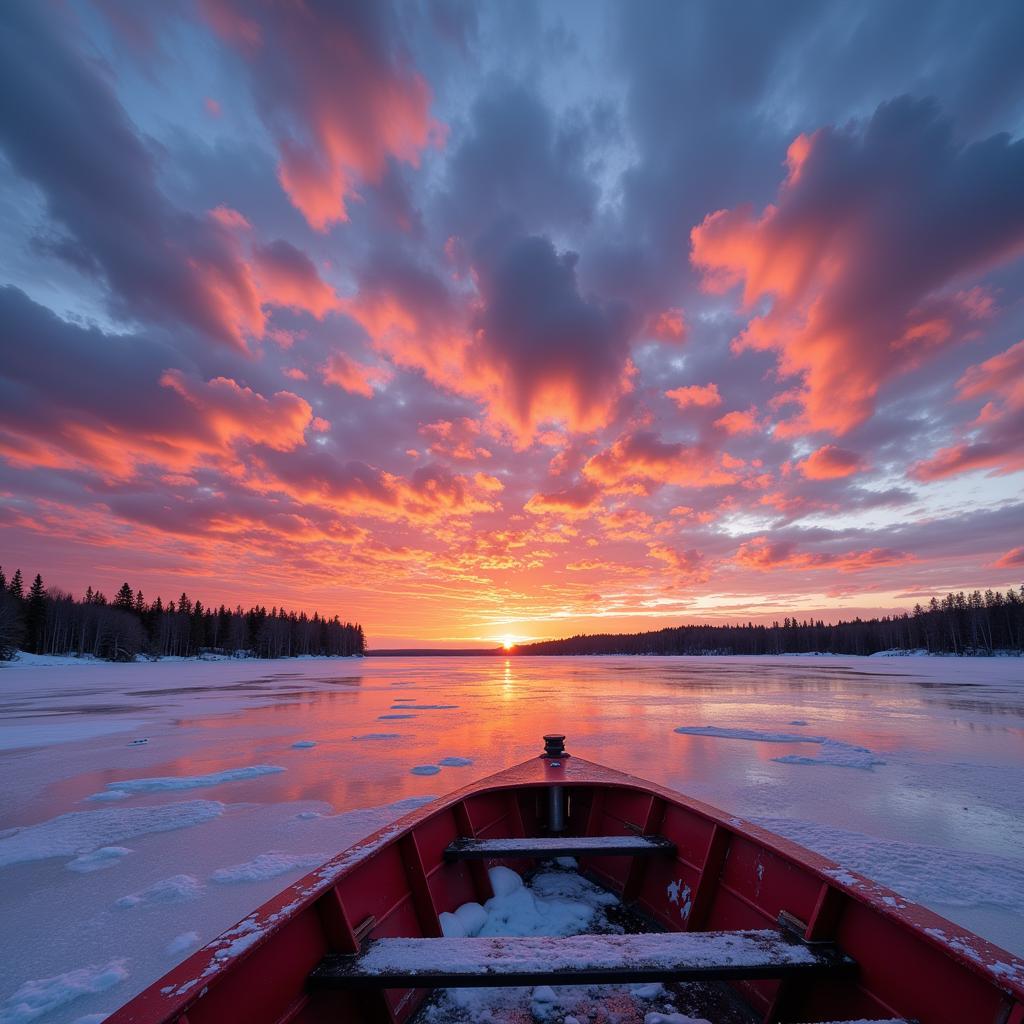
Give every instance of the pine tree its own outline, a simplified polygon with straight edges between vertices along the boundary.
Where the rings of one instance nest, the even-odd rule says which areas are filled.
[[[143,593],[141,589],[136,592],[134,606],[136,612],[141,615],[146,612],[146,606]]]
[[[24,600],[23,583],[23,578],[20,568],[17,568],[11,580],[8,590],[11,595],[20,601]]]
[[[41,575],[37,574],[31,586],[27,602],[26,615],[27,645],[35,654],[44,653],[43,649],[46,615],[46,603],[47,595]]]
[[[6,591],[7,587],[7,583],[6,578],[2,570],[2,566],[0,566],[0,591]]]
[[[134,597],[132,589],[126,581],[119,590],[113,603],[114,607],[121,609],[130,611],[134,609]]]

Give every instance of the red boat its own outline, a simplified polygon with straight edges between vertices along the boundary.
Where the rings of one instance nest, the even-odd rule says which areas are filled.
[[[226,1024],[403,1023],[414,1019],[434,989],[458,987],[620,984],[659,981],[725,994],[731,1019],[788,1022],[895,1020],[934,1024],[1024,1024],[1024,961],[875,883],[774,834],[658,786],[565,753],[560,736],[552,736],[542,755],[433,802],[339,855],[277,896],[186,960],[107,1019],[109,1024]],[[439,916],[469,902],[492,897],[487,865],[502,864],[525,874],[547,857],[578,857],[580,872],[616,895],[646,927],[635,934],[506,937],[443,937]]]

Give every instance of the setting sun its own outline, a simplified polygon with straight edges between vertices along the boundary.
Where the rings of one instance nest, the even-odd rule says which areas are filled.
[[[501,641],[502,646],[504,650],[509,651],[515,646],[515,642],[513,638],[509,637],[504,637]]]

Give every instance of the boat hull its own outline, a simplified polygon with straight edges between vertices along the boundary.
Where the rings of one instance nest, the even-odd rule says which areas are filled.
[[[439,913],[492,896],[484,861],[446,859],[445,850],[456,838],[520,838],[544,835],[552,786],[562,786],[566,795],[567,836],[661,835],[675,844],[675,853],[654,857],[580,857],[580,869],[617,894],[660,929],[682,931],[774,929],[781,912],[800,922],[806,941],[832,941],[858,964],[854,976],[790,981],[756,980],[730,982],[765,1021],[819,1021],[899,1018],[933,1024],[1024,1024],[1024,961],[888,890],[791,842],[702,803],[606,767],[574,758],[531,760],[427,805],[349,849],[285,890],[166,975],[108,1018],[108,1024],[202,1024],[234,1021],[309,1024],[344,1021],[405,1024],[429,994],[423,989],[358,992],[313,990],[306,984],[311,971],[330,953],[356,953],[368,939],[441,936]],[[499,862],[524,872],[534,861],[505,858]]]

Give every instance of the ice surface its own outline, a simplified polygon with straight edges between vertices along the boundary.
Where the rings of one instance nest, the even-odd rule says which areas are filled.
[[[423,776],[429,776],[438,774],[441,769],[436,765],[419,765],[410,769],[411,774]]]
[[[39,824],[12,829],[0,834],[0,868],[15,864],[55,857],[80,855],[151,833],[165,832],[197,825],[223,814],[224,805],[215,801],[195,800],[170,804],[136,808],[122,808],[72,812]]]
[[[449,704],[426,704],[404,703],[395,704],[394,708],[397,710],[437,710],[456,709],[459,705]]]
[[[88,873],[115,865],[123,857],[132,853],[130,848],[116,846],[108,846],[99,848],[91,852],[82,854],[65,865],[68,869],[82,873]]]
[[[438,761],[438,765],[445,767],[465,767],[473,764],[473,759],[459,756],[446,756]]]
[[[677,727],[674,731],[679,734],[776,743],[807,743],[821,745],[820,754],[816,757],[792,754],[773,758],[775,762],[784,764],[823,765],[867,769],[886,763],[868,749],[826,737],[738,728],[706,726],[702,727]],[[797,722],[789,724],[807,724]]]
[[[296,869],[311,869],[324,863],[332,857],[332,852],[324,852],[309,854],[291,854],[267,851],[247,862],[218,869],[211,876],[211,881],[218,883],[233,883],[259,881],[272,878],[292,872]]]
[[[383,714],[378,716],[378,720],[391,720],[412,719],[418,717],[413,714]]]
[[[138,729],[145,723],[140,720],[112,717],[104,719],[75,722],[49,722],[34,724],[0,725],[0,751],[32,747],[39,747],[97,739],[106,735]]]
[[[205,886],[196,878],[187,874],[180,874],[157,881],[142,891],[121,897],[116,902],[117,907],[131,908],[141,905],[176,903],[187,902],[198,899],[204,894]]]
[[[351,737],[355,741],[375,741],[395,739],[400,738],[401,734],[395,733],[370,733]]]
[[[194,930],[205,944],[308,869],[235,885],[211,883],[213,872],[275,853],[299,856],[338,851],[411,809],[426,785],[436,794],[538,755],[542,731],[566,731],[570,751],[714,804],[739,818],[801,823],[826,831],[793,836],[1010,949],[1024,953],[1024,909],[1019,904],[1024,843],[1024,661],[1008,658],[610,658],[416,658],[115,664],[76,662],[46,667],[0,664],[0,728],[30,738],[38,727],[61,726],[62,747],[15,746],[0,756],[0,886],[5,927],[0,933],[0,1006],[29,979],[51,978],[90,963],[130,957],[130,978],[106,995],[94,995],[50,1012],[41,1024],[71,1024],[83,1014],[111,1010],[170,967],[169,943]],[[287,772],[234,781],[214,791],[137,792],[111,803],[80,803],[124,775],[133,779],[207,775],[247,765],[271,764],[298,736],[317,739],[317,755],[289,754]],[[806,732],[870,751],[886,762],[870,771],[816,769],[777,763],[773,755],[822,756],[824,744],[807,745]],[[206,885],[202,899],[117,910],[115,901],[182,872]],[[676,725],[702,723],[793,735],[794,747],[691,738],[671,732]],[[459,704],[459,716],[422,711],[415,722],[380,723],[403,686],[417,704]],[[70,861],[112,845],[134,850],[107,869],[84,874],[65,868]],[[409,765],[436,764],[446,750],[475,762],[427,781],[409,773]],[[127,723],[134,731],[91,733],[92,724]]]
[[[645,1015],[644,1024],[710,1024],[705,1018],[695,1018],[679,1013],[668,1013],[650,1012]]]
[[[249,779],[285,771],[284,767],[263,764],[225,770],[204,775],[159,777],[122,780],[108,784],[108,789],[103,793],[93,795],[90,799],[100,800],[109,799],[119,799],[127,795],[142,793],[212,787],[225,783]]]
[[[27,1024],[85,996],[105,992],[127,979],[128,972],[125,959],[115,959],[100,967],[95,965],[74,969],[56,976],[24,982],[0,1007],[0,1024]]]
[[[880,839],[843,829],[792,819],[764,818],[754,820],[768,830],[792,839],[879,883],[895,889],[912,901],[940,905],[946,913],[952,907],[999,906],[1024,916],[1024,856],[999,857],[988,854],[954,851],[906,842]],[[844,880],[849,881],[854,877],[846,873]]]
[[[304,740],[292,743],[291,746],[294,749],[305,749],[317,746],[316,741]]]
[[[182,933],[177,936],[167,945],[166,950],[167,955],[171,957],[178,958],[183,954],[198,946],[200,941],[199,933],[194,931],[191,931]]]

